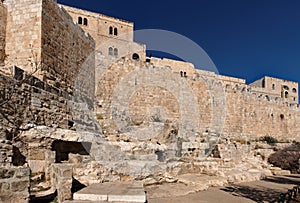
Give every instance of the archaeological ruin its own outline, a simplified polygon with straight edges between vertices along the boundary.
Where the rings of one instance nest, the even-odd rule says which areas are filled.
[[[268,158],[274,151],[288,146],[293,142],[300,142],[300,114],[298,100],[298,83],[266,76],[250,84],[243,79],[226,76],[196,67],[192,63],[163,58],[146,56],[146,45],[134,41],[134,24],[125,20],[59,4],[54,0],[0,0],[0,197],[0,201],[17,203],[50,199],[62,202],[69,200],[90,200],[80,193],[81,189],[98,183],[133,182],[139,190],[139,195],[134,202],[145,202],[146,198],[145,188],[164,183],[181,183],[192,189],[181,193],[197,192],[212,186],[222,186],[230,183],[255,180],[274,174],[289,174],[289,171],[281,169],[268,163]],[[118,196],[107,194],[102,201],[121,201]],[[208,178],[201,182],[189,178],[192,173]]]

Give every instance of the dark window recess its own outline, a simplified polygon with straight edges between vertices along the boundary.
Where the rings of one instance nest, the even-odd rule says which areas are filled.
[[[109,34],[112,35],[113,33],[113,27],[110,26],[109,29]]]
[[[52,148],[51,150],[56,152],[56,163],[60,163],[63,161],[67,161],[69,153],[76,154],[85,155],[89,155],[91,147],[91,143],[87,142],[75,142],[67,141],[55,140],[52,144]]]
[[[272,84],[272,89],[275,90],[275,84]]]
[[[114,28],[114,35],[117,36],[118,34],[118,29],[116,28]]]
[[[113,48],[111,46],[109,49],[109,55],[113,55]]]
[[[282,120],[284,119],[284,115],[282,114],[280,114],[281,121]]]
[[[263,79],[262,82],[262,88],[265,88],[265,79]]]
[[[293,88],[292,91],[294,93],[298,92],[297,91],[296,88]]]
[[[68,124],[68,125],[71,129],[74,125],[74,121],[70,121],[69,119]]]
[[[117,57],[118,55],[118,49],[116,47],[114,50],[114,56]]]
[[[81,26],[82,22],[82,17],[78,17],[78,24],[80,24]]]
[[[182,78],[183,76],[183,71],[180,71],[180,74]]]
[[[148,58],[147,57],[146,62],[151,62],[151,60],[152,59]]]
[[[285,91],[285,98],[288,98],[288,93],[289,92]]]
[[[136,53],[135,52],[132,56],[132,59],[135,60],[139,60],[139,55]]]
[[[88,21],[87,18],[84,18],[84,21],[83,23],[86,27],[88,25]]]

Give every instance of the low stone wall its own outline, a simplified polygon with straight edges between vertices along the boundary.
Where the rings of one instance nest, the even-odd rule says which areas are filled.
[[[72,199],[72,191],[71,193],[72,183],[73,165],[71,164],[52,164],[51,183],[53,187],[57,190],[57,198],[59,202],[63,202],[64,200],[68,200]]]
[[[9,168],[5,167],[1,167],[0,170],[0,201],[4,202],[8,202],[21,203],[28,202],[29,198],[29,187],[30,181],[29,177],[30,173],[30,169],[27,167],[11,167]]]

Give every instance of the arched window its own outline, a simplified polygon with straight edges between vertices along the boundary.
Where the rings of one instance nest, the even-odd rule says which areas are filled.
[[[114,50],[114,56],[117,57],[118,55],[118,49],[116,47]]]
[[[289,87],[285,85],[283,85],[283,89],[285,90],[289,90]]]
[[[113,55],[113,48],[111,47],[109,47],[109,55]]]
[[[78,17],[78,24],[80,24],[81,26],[82,22],[82,17]]]
[[[265,88],[265,79],[263,79],[262,82],[262,88]]]
[[[297,91],[296,88],[293,88],[292,91],[294,93],[298,92]]]
[[[288,98],[288,91],[285,91],[284,94],[285,94],[285,98]]]
[[[132,59],[135,60],[139,60],[139,55],[136,53],[135,52],[132,56]]]
[[[114,35],[117,36],[118,34],[118,29],[116,28],[114,28]]]
[[[272,84],[272,89],[275,90],[275,84]]]
[[[84,21],[83,23],[86,27],[88,25],[88,21],[87,18],[84,18]]]
[[[112,35],[113,33],[113,27],[110,26],[109,29],[109,34]]]

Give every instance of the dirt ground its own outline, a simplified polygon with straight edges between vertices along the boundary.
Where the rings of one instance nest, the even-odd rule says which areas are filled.
[[[264,180],[245,183],[230,185],[225,187],[213,188],[209,188],[208,190],[195,193],[188,194],[183,196],[179,196],[173,195],[169,197],[165,194],[176,194],[176,190],[184,190],[184,186],[180,185],[172,184],[168,184],[160,186],[155,188],[147,189],[147,198],[149,203],[224,203],[228,202],[232,203],[269,202],[275,202],[278,200],[280,193],[286,193],[290,189],[297,185],[300,185],[300,175],[290,175],[288,176],[277,176],[269,177]],[[300,202],[300,192],[297,198],[290,202]],[[163,193],[162,197],[158,197],[158,193]]]

